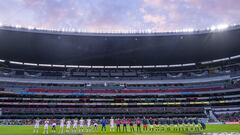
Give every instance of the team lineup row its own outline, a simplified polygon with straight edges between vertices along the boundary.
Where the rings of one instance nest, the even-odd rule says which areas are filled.
[[[174,131],[187,131],[192,130],[196,131],[205,130],[206,126],[204,122],[199,119],[195,118],[151,118],[151,117],[148,119],[144,117],[143,119],[138,118],[134,119],[128,119],[124,117],[121,119],[119,118],[115,119],[112,117],[106,120],[104,116],[101,120],[97,119],[92,120],[89,118],[85,120],[82,118],[79,120],[76,118],[72,120],[70,119],[65,120],[63,117],[60,121],[52,119],[52,120],[47,119],[42,122],[44,127],[43,134],[48,134],[48,130],[50,123],[51,125],[52,133],[56,133],[57,122],[58,123],[60,128],[57,133],[71,133],[69,132],[75,133],[79,132],[80,133],[85,132],[84,129],[86,129],[86,132],[90,132],[93,126],[93,131],[98,131],[98,127],[100,123],[101,125],[101,130],[102,132],[106,132],[106,127],[108,123],[110,126],[110,132],[114,132],[115,130],[115,125],[116,127],[116,132],[127,132],[128,127],[129,127],[131,132],[135,132],[135,126],[137,132],[141,132],[142,129],[144,132],[151,131],[149,132],[160,131],[165,130],[170,131],[172,126]],[[34,133],[38,133],[41,121],[38,117],[35,121],[35,123],[33,131]],[[78,127],[79,124],[79,129]]]

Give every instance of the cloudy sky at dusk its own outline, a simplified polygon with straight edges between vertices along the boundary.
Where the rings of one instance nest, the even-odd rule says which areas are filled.
[[[138,29],[149,29],[161,31],[170,31],[178,29],[191,28],[200,29],[219,24],[240,24],[240,0],[0,0],[0,23],[6,25],[19,25],[27,27],[28,26],[51,28],[72,28],[77,29],[100,30],[108,30],[113,29],[117,30]]]

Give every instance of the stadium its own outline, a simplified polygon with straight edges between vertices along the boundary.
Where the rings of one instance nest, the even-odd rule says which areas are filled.
[[[52,30],[39,28],[2,25],[0,29],[0,135],[15,135],[56,134],[93,135],[98,134],[121,135],[214,135],[240,135],[240,31],[240,25],[222,25],[201,30],[188,29],[174,32],[143,32],[139,31],[127,33],[123,32],[93,32],[69,30]]]

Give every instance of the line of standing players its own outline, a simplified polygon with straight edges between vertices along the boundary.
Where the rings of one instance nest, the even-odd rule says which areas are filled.
[[[115,128],[117,133],[118,132],[128,132],[128,127],[130,128],[130,132],[148,132],[169,131],[173,131],[177,132],[184,131],[198,131],[207,129],[205,123],[196,118],[148,118],[148,119],[144,117],[141,119],[140,118],[128,119],[124,117],[121,119],[119,118],[113,119],[113,117],[110,118],[108,122],[104,117],[100,120],[95,120],[97,119],[92,120],[89,118],[85,120],[82,117],[79,121],[76,117],[74,120],[62,118],[60,121],[60,128],[57,133],[75,133],[79,132],[80,133],[84,132],[84,129],[87,132],[95,131],[96,133],[98,130],[98,124],[101,124],[101,130],[102,132],[106,132],[106,127],[108,123],[110,126],[110,132],[115,132]],[[48,130],[50,123],[51,125],[52,133],[56,133],[57,121],[58,120],[51,120],[51,124],[49,119],[45,119],[43,123],[44,129],[43,134],[48,134]],[[38,133],[41,120],[36,118],[33,132]],[[65,127],[66,124],[66,129]]]

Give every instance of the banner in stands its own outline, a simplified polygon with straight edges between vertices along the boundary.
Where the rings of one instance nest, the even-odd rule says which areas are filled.
[[[225,124],[222,122],[210,122],[208,124],[214,125],[221,124]]]
[[[225,124],[240,124],[240,122],[225,122]]]

